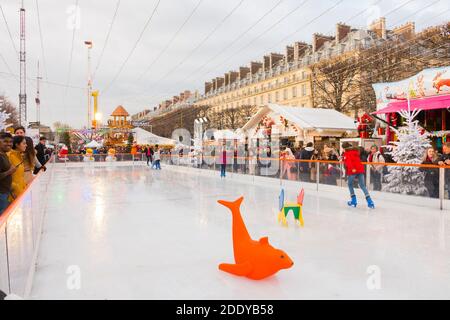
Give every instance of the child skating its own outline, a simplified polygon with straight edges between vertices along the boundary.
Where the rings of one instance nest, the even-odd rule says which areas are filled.
[[[357,207],[357,201],[353,185],[356,178],[358,182],[359,186],[364,193],[369,208],[375,208],[374,202],[372,200],[368,191],[365,183],[364,172],[364,167],[360,160],[360,156],[358,148],[354,148],[350,143],[346,142],[342,145],[345,151],[342,156],[342,159],[346,168],[346,172],[348,179],[348,185],[350,193],[351,200],[347,202],[349,206]]]

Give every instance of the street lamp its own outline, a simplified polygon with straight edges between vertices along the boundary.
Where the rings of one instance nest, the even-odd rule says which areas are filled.
[[[90,56],[90,52],[93,46],[93,45],[92,41],[84,41],[84,43],[87,47],[88,51],[87,50],[88,56],[88,78],[87,87],[88,107],[88,121],[87,127],[88,129],[91,125],[91,94],[92,88],[91,69],[90,62],[91,58]]]

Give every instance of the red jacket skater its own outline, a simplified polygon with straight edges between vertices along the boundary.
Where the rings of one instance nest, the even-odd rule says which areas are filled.
[[[349,148],[347,149],[346,149],[343,155],[343,160],[346,168],[346,172],[347,176],[351,175],[360,174],[364,174],[364,167],[362,163],[361,163],[359,151],[357,148]]]

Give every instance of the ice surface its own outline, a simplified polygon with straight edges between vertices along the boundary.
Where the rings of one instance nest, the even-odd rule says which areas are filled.
[[[100,168],[67,167],[55,166],[54,181],[50,187],[48,205],[31,297],[35,299],[318,299],[367,299],[450,298],[450,216],[448,212],[395,203],[375,198],[377,209],[368,211],[365,206],[350,208],[346,206],[347,193],[331,194],[306,191],[304,203],[305,228],[295,227],[292,222],[288,228],[280,226],[276,222],[279,188],[276,183],[255,185],[227,178],[200,176],[187,169],[183,172],[165,167],[160,171],[151,170],[144,166]],[[255,240],[267,235],[272,245],[286,251],[295,263],[294,267],[262,281],[254,281],[222,272],[216,267],[223,262],[233,262],[231,231],[231,216],[228,209],[216,203],[218,199],[233,200],[244,194],[245,199],[241,209],[250,234]],[[380,271],[380,289],[370,289],[367,284],[375,275],[368,273],[373,265]],[[295,191],[287,189],[286,196],[287,201],[295,200]]]

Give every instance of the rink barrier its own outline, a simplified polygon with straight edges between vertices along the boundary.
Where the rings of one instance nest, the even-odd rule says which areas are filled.
[[[277,174],[267,175],[273,178],[278,178],[281,186],[283,180],[291,180],[301,182],[310,182],[315,183],[317,192],[322,184],[329,184],[347,188],[345,170],[342,162],[338,161],[322,160],[311,160],[287,159],[272,157],[253,157],[227,156],[227,172],[237,172],[246,174],[250,174],[249,161],[252,160],[253,175],[257,175],[256,171],[260,169],[260,175],[267,176],[262,173],[262,168],[268,167],[268,165],[261,165],[260,161],[278,162]],[[396,192],[381,191],[385,184],[383,173],[377,173],[381,176],[376,179],[369,168],[372,166],[395,167],[404,167],[417,168],[422,171],[431,170],[438,170],[436,185],[438,189],[432,197],[428,192],[421,195],[413,194],[406,194],[409,196],[423,197],[432,199],[439,203],[440,210],[444,210],[444,201],[446,197],[445,187],[449,188],[448,193],[450,196],[450,186],[445,184],[445,170],[450,168],[450,166],[442,166],[431,164],[415,164],[395,163],[361,162],[365,167],[365,174],[366,184],[369,191],[376,191],[385,194],[396,194]],[[187,155],[161,155],[162,160],[167,162],[170,158],[170,164],[174,165],[189,166],[195,166],[199,167],[200,162],[200,169],[220,170],[220,161],[221,155],[211,156],[199,156],[191,157]],[[331,178],[331,182],[326,180],[330,177],[326,176],[327,169],[323,168],[330,165],[339,170],[339,175]],[[300,168],[300,163],[309,163],[308,173],[310,178],[301,177]],[[289,165],[289,170],[294,169],[295,175],[282,169]],[[212,163],[206,164],[204,159],[213,159]],[[240,159],[240,163],[236,163]]]
[[[232,172],[236,169],[244,172],[248,175],[251,160],[255,171],[265,167],[270,167],[273,162],[276,162],[278,167],[277,174],[268,175],[274,178],[278,178],[281,186],[282,180],[291,180],[302,181],[299,168],[301,163],[308,163],[310,168],[308,170],[314,172],[313,176],[305,180],[315,182],[317,192],[322,184],[330,184],[325,181],[326,170],[322,167],[330,165],[338,168],[339,173],[337,185],[343,187],[347,187],[345,172],[342,162],[338,161],[322,160],[285,159],[277,157],[256,156],[252,157],[232,156],[227,156],[227,168],[231,168]],[[380,191],[380,182],[376,178],[372,176],[371,170],[366,170],[371,166],[396,167],[413,167],[422,170],[438,170],[438,189],[432,197],[439,200],[439,206],[442,211],[446,197],[445,187],[450,188],[445,183],[445,170],[450,168],[450,166],[442,166],[430,164],[418,164],[362,162],[365,167],[365,177],[367,186],[370,191]],[[171,164],[178,165],[196,165],[200,162],[203,169],[219,170],[221,154],[213,156],[207,155],[198,155],[193,157],[188,154],[181,155],[177,154],[161,154],[161,161],[163,162],[170,158]],[[124,162],[129,161],[134,165],[136,161],[141,162],[146,162],[146,155],[143,153],[129,154],[131,153],[121,153],[116,154],[117,162]],[[71,154],[66,156],[65,161],[55,157],[55,162],[82,162],[84,154]],[[88,164],[104,162],[107,154],[93,154],[94,161]],[[293,166],[297,174],[294,178],[284,170],[280,170],[288,165],[290,171]],[[266,164],[261,164],[261,162],[270,162],[270,165]],[[207,159],[211,160],[209,164],[205,163]],[[386,194],[391,192],[383,191]],[[380,177],[383,179],[384,175]]]
[[[44,217],[47,195],[47,189],[50,183],[52,176],[52,159],[46,163],[46,171],[40,171],[26,188],[23,193],[16,198],[0,216],[0,289],[7,293],[12,293],[24,298],[29,296],[33,279]]]
[[[83,160],[85,155],[83,154],[68,154],[61,157],[57,155],[53,158],[53,163],[58,163],[87,162]],[[119,162],[132,161],[146,161],[146,156],[142,153],[130,154],[132,153],[117,153],[115,161]],[[106,162],[106,158],[109,154],[100,153],[102,154],[92,154],[93,162]]]

